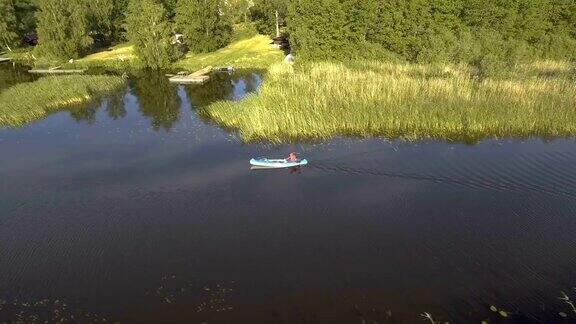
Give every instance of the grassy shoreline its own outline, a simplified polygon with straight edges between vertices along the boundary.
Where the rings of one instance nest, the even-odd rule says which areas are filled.
[[[0,92],[0,127],[18,127],[35,120],[41,119],[51,112],[72,107],[94,100],[98,97],[118,90],[126,83],[122,77],[113,76],[67,75],[69,76],[46,77],[33,82],[18,84]]]
[[[464,66],[436,66],[374,62],[355,62],[351,64],[321,62],[304,64],[295,67],[279,64],[271,67],[266,81],[259,92],[239,102],[218,102],[204,109],[202,113],[224,127],[238,130],[244,141],[263,141],[277,142],[324,139],[335,136],[373,137],[378,136],[409,139],[432,138],[467,141],[490,137],[527,137],[531,136],[554,137],[576,135],[576,81],[573,63],[541,62],[517,67],[509,78],[499,79],[492,78],[482,79],[474,76],[474,71]]]
[[[498,77],[484,78],[479,70],[463,65],[431,65],[369,61],[356,61],[344,63],[326,62],[304,62],[293,66],[282,64],[282,52],[270,47],[268,37],[254,34],[251,30],[245,30],[228,46],[212,53],[188,55],[173,65],[173,69],[193,71],[202,67],[232,65],[238,68],[267,70],[267,77],[259,92],[251,95],[239,102],[217,102],[201,110],[202,115],[224,127],[238,131],[244,141],[260,141],[279,142],[323,139],[338,136],[403,138],[407,139],[434,138],[456,141],[475,141],[483,138],[506,137],[563,137],[576,135],[576,63],[544,61],[517,66]],[[90,100],[92,94],[104,93],[114,88],[120,78],[104,80],[94,76],[77,76],[77,84],[71,81],[75,76],[46,78],[29,84],[18,85],[0,92],[0,126],[14,126],[40,118],[58,106],[65,106]],[[119,70],[134,69],[139,65],[129,44],[120,44],[107,50],[90,55],[62,67],[101,67]]]
[[[19,84],[0,91],[0,127],[13,126],[20,126],[28,122],[39,119],[52,111],[65,108],[92,100],[96,96],[113,91],[124,83],[120,77],[106,76],[82,75],[80,76],[52,76],[43,78],[35,82]],[[272,64],[282,61],[282,51],[270,47],[270,37],[256,34],[255,30],[248,27],[237,27],[234,41],[228,46],[212,53],[198,54],[189,54],[181,60],[173,63],[172,69],[193,71],[208,66],[225,66],[232,65],[239,68],[265,70]],[[131,45],[126,43],[116,45],[105,50],[88,55],[72,62],[54,61],[44,57],[35,57],[33,53],[22,50],[13,52],[8,55],[18,62],[43,67],[61,66],[63,68],[88,68],[100,71],[109,71],[113,73],[130,71],[134,72],[140,69],[140,65]]]

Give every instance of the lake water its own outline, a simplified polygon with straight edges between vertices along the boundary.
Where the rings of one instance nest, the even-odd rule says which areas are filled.
[[[437,322],[464,323],[547,323],[576,321],[576,313],[561,299],[562,291],[576,301],[576,168],[576,147],[574,139],[487,140],[473,145],[432,141],[413,142],[340,138],[320,143],[280,145],[243,144],[237,136],[202,118],[199,108],[221,98],[236,100],[256,89],[262,80],[257,73],[244,73],[230,77],[222,76],[203,86],[172,86],[160,75],[136,75],[124,91],[81,109],[60,112],[19,129],[0,129],[0,322],[36,321],[168,323],[415,323],[427,321],[421,314],[428,312]],[[247,161],[259,156],[281,157],[292,151],[298,152],[312,163],[299,170],[251,171]]]
[[[38,79],[38,75],[31,74],[27,72],[28,68],[20,65],[15,65],[11,63],[0,63],[0,91],[10,87],[19,83],[28,82]]]

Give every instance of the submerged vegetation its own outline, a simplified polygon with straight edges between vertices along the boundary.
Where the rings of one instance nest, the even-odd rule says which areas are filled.
[[[95,76],[72,75],[68,76],[46,77],[33,82],[19,84],[0,92],[0,126],[20,126],[28,122],[39,119],[45,116],[50,112],[82,104],[93,100],[97,97],[117,90],[123,86],[125,82],[121,77],[113,76]]]
[[[572,63],[542,62],[518,66],[510,77],[504,79],[490,78],[483,79],[477,76],[478,71],[467,66],[402,64],[356,61],[351,64],[319,62],[294,67],[280,64],[274,65],[259,92],[239,102],[218,102],[204,109],[202,113],[226,127],[237,129],[245,141],[264,140],[278,142],[287,140],[320,139],[337,135],[366,137],[371,136],[401,137],[411,139],[428,137],[457,140],[469,140],[488,137],[527,136],[566,136],[576,134],[576,98],[575,67]]]

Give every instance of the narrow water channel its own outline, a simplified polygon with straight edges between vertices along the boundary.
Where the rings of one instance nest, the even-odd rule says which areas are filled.
[[[24,66],[10,63],[0,63],[0,91],[1,91],[17,84],[26,82],[30,82],[38,79],[38,75],[31,74],[27,72],[28,68]]]
[[[433,141],[415,142],[337,138],[326,142],[287,145],[243,144],[234,133],[222,129],[202,117],[201,108],[219,99],[238,100],[257,89],[263,78],[257,73],[246,72],[228,76],[223,75],[203,86],[173,86],[157,75],[135,75],[123,91],[80,109],[60,112],[18,129],[0,129],[0,322],[31,321],[94,321],[200,323],[411,323],[425,321],[421,314],[428,312],[437,322],[568,322],[576,320],[576,315],[561,298],[563,290],[576,301],[576,251],[575,247],[576,217],[576,147],[574,139],[519,139],[487,140],[471,145]],[[312,162],[301,170],[251,171],[247,162],[254,156],[283,156],[294,150]]]

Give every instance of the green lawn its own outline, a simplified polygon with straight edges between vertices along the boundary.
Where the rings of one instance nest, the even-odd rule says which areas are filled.
[[[138,61],[132,45],[128,43],[121,43],[123,44],[118,44],[106,49],[86,56],[71,63],[66,63],[62,66],[70,68],[79,68],[81,67],[86,68],[95,67],[110,68],[113,70],[119,69],[121,70],[130,69],[136,66]]]
[[[269,45],[271,41],[269,37],[261,35],[256,35],[249,38],[235,41],[226,47],[211,53],[199,54],[189,54],[183,59],[174,64],[175,68],[192,71],[208,66],[226,66],[231,65],[237,68],[256,69],[266,69],[272,64],[277,63],[282,61],[283,57],[282,50],[274,49]]]

